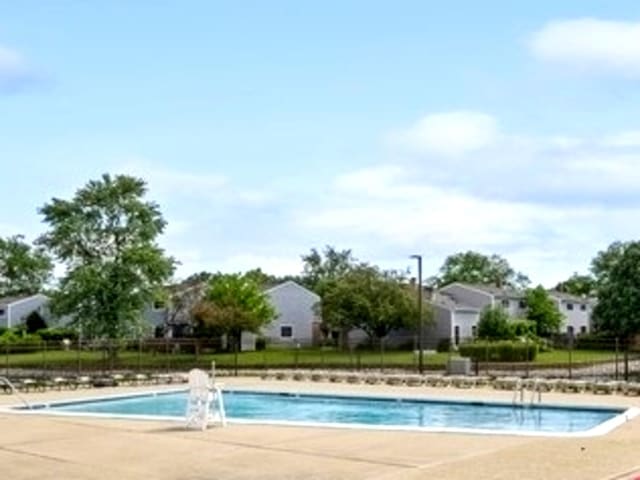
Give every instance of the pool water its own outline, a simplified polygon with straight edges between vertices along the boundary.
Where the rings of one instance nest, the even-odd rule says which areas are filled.
[[[562,433],[585,432],[621,414],[624,410],[611,408],[589,408],[546,406],[518,406],[494,403],[342,396],[253,392],[247,391],[225,391],[223,396],[228,420],[234,419],[261,422],[280,422],[389,427],[407,427],[437,429],[465,429],[493,431],[546,432]],[[187,396],[185,391],[157,394],[56,404],[49,406],[46,410],[133,416],[184,417]]]

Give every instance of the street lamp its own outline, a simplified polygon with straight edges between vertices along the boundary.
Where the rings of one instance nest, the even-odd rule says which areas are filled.
[[[422,297],[422,255],[414,254],[409,257],[417,260],[418,268],[418,277],[417,281],[418,291],[417,299],[418,303],[418,316],[419,314],[418,323],[418,361],[419,373],[422,374],[424,370],[423,357],[423,319],[422,310],[423,306]]]

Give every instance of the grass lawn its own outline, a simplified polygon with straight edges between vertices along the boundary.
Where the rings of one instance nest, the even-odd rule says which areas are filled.
[[[238,366],[260,368],[294,367],[335,368],[368,368],[393,367],[416,368],[418,359],[416,354],[409,351],[386,351],[382,357],[379,351],[366,351],[346,352],[335,350],[305,349],[293,350],[273,349],[253,352],[243,352],[238,355]],[[198,355],[191,353],[173,353],[169,354],[154,352],[120,351],[113,368],[151,370],[166,370],[187,369],[195,367],[209,368],[213,360],[219,368],[232,367],[235,361],[233,353],[205,353]],[[6,368],[15,367],[70,370],[68,371],[108,369],[108,363],[102,351],[76,351],[48,350],[29,353],[4,354],[0,356],[0,372]],[[610,351],[597,351],[575,350],[571,352],[571,361],[574,365],[615,360],[615,353]],[[557,350],[550,352],[540,353],[532,365],[569,364],[569,352],[565,350]],[[444,367],[448,358],[458,354],[437,353],[424,355],[425,366],[434,368]],[[622,361],[621,353],[618,360]]]

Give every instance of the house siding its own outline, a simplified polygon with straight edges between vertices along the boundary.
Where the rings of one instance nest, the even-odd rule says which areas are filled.
[[[4,322],[0,321],[0,325],[7,327],[14,327],[24,323],[28,315],[36,310],[48,324],[51,322],[51,315],[48,307],[49,299],[47,296],[38,294],[15,302],[9,305],[3,307],[5,311]]]
[[[314,340],[314,324],[320,320],[315,312],[316,306],[320,300],[320,296],[293,282],[286,282],[265,292],[277,313],[276,318],[267,326],[263,329],[262,334],[274,343],[305,344],[311,344]],[[291,337],[285,337],[281,335],[281,327],[291,327]]]

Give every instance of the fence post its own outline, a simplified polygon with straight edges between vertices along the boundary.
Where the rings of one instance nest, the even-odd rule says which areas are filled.
[[[81,375],[81,341],[80,337],[78,337],[77,344],[76,362],[77,370],[77,375]]]
[[[569,364],[568,365],[568,378],[572,380],[572,360],[573,342],[573,338],[571,335],[569,338],[568,360]]]
[[[530,348],[529,339],[530,338],[526,337],[525,342],[525,358],[526,362],[525,367],[525,378],[529,378],[530,368]]]
[[[9,376],[9,365],[10,351],[10,347],[8,341],[7,344],[5,346],[5,375],[8,376]]]
[[[169,344],[169,339],[167,338],[165,338],[165,353],[166,369],[166,373],[169,373],[170,371],[170,363]]]
[[[629,341],[625,339],[624,350],[624,380],[628,382],[629,378]]]
[[[47,367],[47,346],[45,341],[43,341],[41,345],[42,347],[42,358],[43,366],[42,364],[43,373],[46,373]]]
[[[139,373],[141,370],[141,364],[142,346],[142,342],[141,338],[138,338],[138,343],[137,362],[137,369]]]
[[[617,381],[619,378],[619,339],[617,336],[615,339],[615,380]]]

